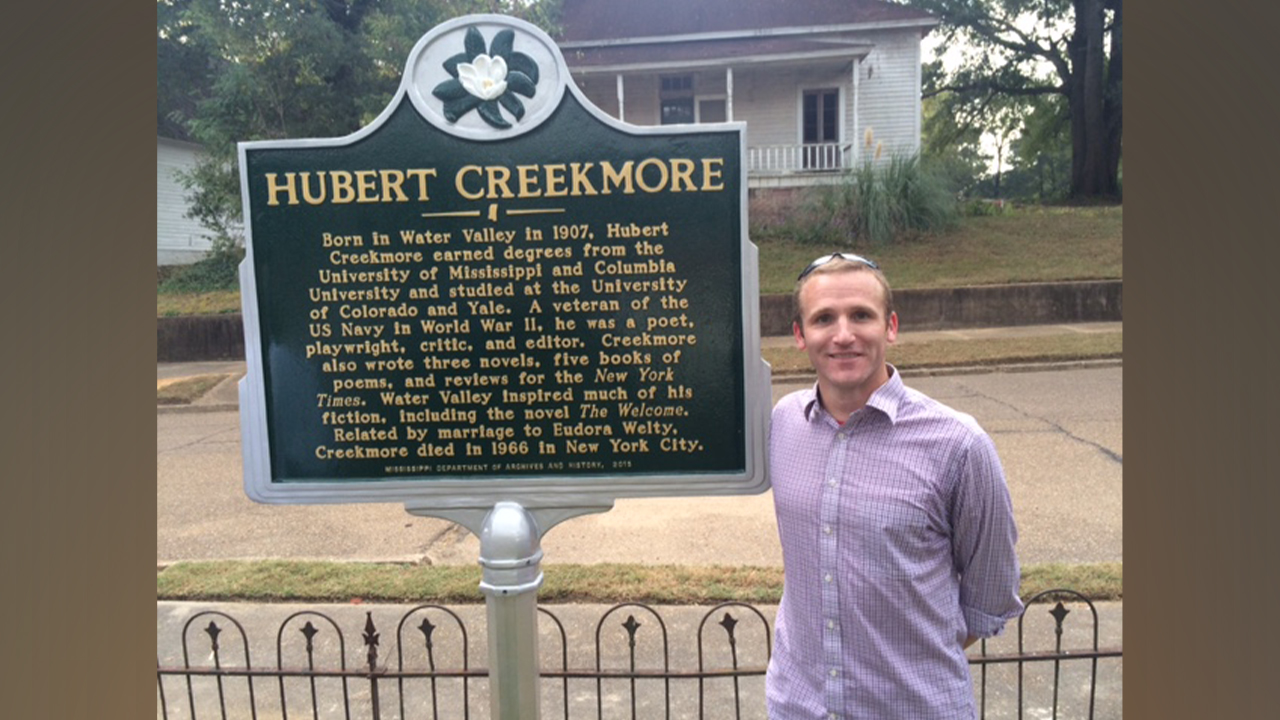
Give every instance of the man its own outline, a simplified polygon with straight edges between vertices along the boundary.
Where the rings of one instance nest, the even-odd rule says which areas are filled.
[[[1015,527],[1009,495],[994,445],[973,419],[903,385],[900,375],[885,359],[886,347],[896,341],[898,322],[889,285],[875,263],[855,255],[839,253],[816,259],[797,279],[793,331],[798,347],[806,351],[817,375],[816,387],[786,395],[773,410],[770,444],[771,477],[785,570],[784,591],[776,621],[776,642],[765,685],[771,719],[973,720],[976,708],[964,649],[980,638],[995,635],[1021,611]]]

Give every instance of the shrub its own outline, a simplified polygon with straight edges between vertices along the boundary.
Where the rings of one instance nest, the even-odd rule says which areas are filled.
[[[950,229],[956,226],[959,216],[955,195],[945,174],[921,161],[919,157],[895,155],[881,165],[868,161],[846,173],[838,184],[813,188],[807,193],[803,211],[787,230],[795,241],[841,247],[878,246],[904,239],[912,234]]]
[[[223,246],[210,251],[206,257],[195,263],[173,270],[159,285],[159,292],[207,292],[221,290],[235,290],[239,288],[239,278],[238,267],[245,254],[243,249]]]

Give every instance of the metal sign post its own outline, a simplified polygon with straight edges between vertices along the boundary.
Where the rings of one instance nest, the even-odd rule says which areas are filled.
[[[537,609],[542,537],[555,524],[580,514],[608,511],[617,498],[749,494],[767,491],[767,428],[771,403],[769,366],[760,358],[757,251],[747,239],[746,127],[741,123],[642,127],[619,122],[596,107],[571,79],[563,56],[550,37],[529,23],[498,15],[472,15],[447,22],[427,32],[410,53],[398,93],[373,123],[347,137],[250,142],[238,146],[247,251],[240,270],[248,371],[240,386],[246,494],[263,503],[404,502],[407,512],[457,521],[480,537],[489,628],[494,718],[532,718],[537,712]]]
[[[480,588],[486,597],[492,714],[494,718],[516,720],[523,712],[527,716],[540,717],[538,673],[537,592],[543,580],[540,564],[542,554],[540,543],[541,533],[533,516],[517,503],[500,501],[488,515],[480,534],[480,563],[484,570]]]
[[[416,515],[439,517],[457,522],[475,533],[480,539],[480,562],[483,572],[480,588],[486,599],[487,617],[491,716],[497,720],[525,720],[540,717],[537,593],[543,581],[540,539],[554,524],[578,515],[608,511],[613,506],[528,509],[513,501],[500,501],[489,511],[460,509],[452,511],[406,506],[409,512]]]

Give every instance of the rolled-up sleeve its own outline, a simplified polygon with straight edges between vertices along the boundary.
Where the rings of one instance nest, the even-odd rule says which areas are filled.
[[[1001,464],[990,437],[980,431],[967,448],[958,479],[952,513],[952,550],[955,569],[960,577],[960,604],[969,637],[984,638],[999,634],[1008,620],[1019,616],[1023,607],[1018,595],[1020,571],[1015,549],[1017,536],[1011,500]]]

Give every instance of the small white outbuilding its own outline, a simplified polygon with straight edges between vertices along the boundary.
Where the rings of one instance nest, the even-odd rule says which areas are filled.
[[[176,175],[177,171],[193,168],[200,148],[197,144],[157,136],[157,266],[188,264],[203,258],[212,245],[206,229],[198,222],[186,216],[189,205],[184,188]]]

